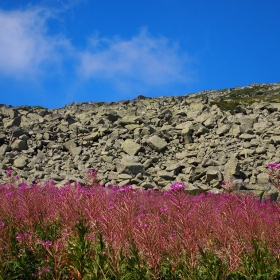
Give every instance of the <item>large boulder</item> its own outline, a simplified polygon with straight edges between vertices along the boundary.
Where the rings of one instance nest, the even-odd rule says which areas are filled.
[[[21,169],[22,169],[26,166],[28,162],[27,157],[23,156],[19,156],[19,157],[15,159],[13,165],[18,168]]]
[[[133,156],[137,154],[141,149],[141,145],[135,142],[134,140],[130,139],[126,139],[124,143],[123,144],[123,150],[128,154],[131,156]]]
[[[118,161],[120,162],[116,162],[116,168],[118,173],[124,173],[132,175],[136,175],[144,172],[144,168],[143,164],[135,162],[123,161]]]
[[[159,152],[160,152],[166,149],[168,144],[167,143],[165,140],[161,138],[156,135],[155,135],[151,137],[147,140],[147,144],[153,149]]]
[[[11,146],[12,150],[17,150],[15,151],[22,152],[23,150],[27,150],[28,149],[27,142],[24,140],[22,140],[18,139],[14,141]]]
[[[225,180],[233,180],[237,177],[240,176],[240,165],[239,161],[235,158],[232,158],[225,164],[224,171],[223,175]]]

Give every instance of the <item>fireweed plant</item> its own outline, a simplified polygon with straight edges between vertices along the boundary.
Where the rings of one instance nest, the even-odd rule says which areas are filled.
[[[272,185],[274,185],[280,192],[280,164],[279,162],[276,162],[268,164],[268,170],[267,172],[269,176],[269,180]]]
[[[280,279],[280,201],[273,202],[268,198],[262,201],[250,195],[238,195],[231,192],[230,183],[225,188],[226,192],[220,194],[204,193],[194,196],[186,192],[184,183],[175,182],[168,191],[142,190],[134,189],[130,186],[119,187],[115,186],[105,187],[98,184],[96,171],[90,170],[86,173],[85,184],[73,183],[57,188],[52,180],[43,183],[38,180],[33,184],[21,183],[12,169],[6,171],[7,184],[0,186],[0,279],[155,279]],[[274,183],[279,189],[279,164],[268,168]]]

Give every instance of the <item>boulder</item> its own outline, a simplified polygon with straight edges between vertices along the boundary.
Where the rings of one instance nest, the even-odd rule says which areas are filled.
[[[161,138],[156,135],[155,135],[151,137],[147,140],[147,144],[153,149],[159,152],[160,152],[166,149],[168,144],[167,143],[165,140]]]
[[[15,151],[22,152],[23,150],[27,150],[28,149],[27,142],[23,140],[18,139],[14,141],[11,146],[12,150],[17,150]]]
[[[13,165],[17,168],[22,169],[27,165],[28,161],[26,157],[24,156],[20,156],[14,160]]]
[[[123,144],[123,150],[128,154],[131,156],[133,156],[137,154],[141,149],[141,145],[137,143],[134,140],[128,139],[127,138]]]
[[[232,158],[225,164],[224,171],[223,175],[225,180],[234,180],[236,176],[239,176],[240,174],[240,164],[236,158]]]
[[[121,161],[117,162],[116,163],[116,168],[118,173],[125,173],[131,175],[136,175],[144,172],[144,168],[143,164],[135,162]]]

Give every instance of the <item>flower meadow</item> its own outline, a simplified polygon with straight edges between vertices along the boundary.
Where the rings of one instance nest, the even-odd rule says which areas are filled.
[[[219,194],[207,193],[192,196],[186,192],[184,183],[174,183],[168,191],[134,189],[130,186],[119,187],[115,186],[105,187],[98,184],[96,171],[90,170],[86,173],[85,184],[73,183],[57,188],[53,181],[42,182],[37,181],[33,184],[22,183],[9,168],[6,172],[7,183],[0,186],[0,279],[167,279],[280,279],[280,203],[269,199],[261,200],[251,195],[236,194],[230,191]],[[280,165],[275,163],[267,168],[272,183],[279,188],[278,181]]]

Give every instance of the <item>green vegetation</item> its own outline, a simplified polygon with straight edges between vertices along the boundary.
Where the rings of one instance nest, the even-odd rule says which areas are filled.
[[[45,107],[38,105],[33,107],[35,109],[47,109]]]
[[[271,103],[280,102],[280,89],[271,89],[269,85],[255,85],[250,87],[238,88],[232,90],[227,94],[223,91],[221,91],[221,96],[210,102],[211,105],[217,105],[221,110],[225,110],[234,113],[242,112],[243,111],[242,107],[255,103],[266,102]]]
[[[105,102],[97,102],[98,107],[99,107],[103,106]]]

